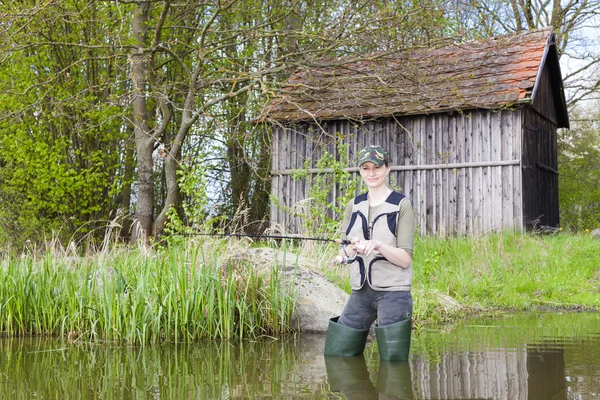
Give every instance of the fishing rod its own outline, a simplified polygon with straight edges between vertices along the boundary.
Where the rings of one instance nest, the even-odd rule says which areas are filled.
[[[335,243],[339,245],[344,254],[344,256],[339,255],[335,257],[334,262],[341,264],[348,264],[354,262],[356,255],[350,257],[346,252],[346,246],[355,243],[356,239],[351,241],[346,239],[333,239],[309,237],[300,236],[280,235],[252,234],[246,233],[193,233],[189,234],[183,234],[187,236],[206,236],[229,237],[245,237],[269,239],[289,239],[313,241],[328,242]]]
[[[229,237],[249,237],[253,238],[276,239],[287,239],[304,240],[313,241],[330,242],[343,245],[347,245],[351,243],[349,240],[335,239],[320,238],[299,236],[283,235],[250,234],[248,233],[192,233],[183,235],[190,236],[206,236]]]

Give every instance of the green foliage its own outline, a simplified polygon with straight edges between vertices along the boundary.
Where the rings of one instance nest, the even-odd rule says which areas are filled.
[[[122,108],[114,103],[118,98],[119,69],[115,68],[117,58],[108,43],[113,39],[112,23],[102,25],[93,22],[109,20],[112,7],[79,8],[81,1],[70,0],[61,2],[60,7],[44,7],[33,17],[28,14],[28,2],[14,2],[6,6],[5,22],[14,27],[5,47],[1,47],[0,81],[0,201],[15,205],[0,209],[0,247],[21,248],[27,241],[41,243],[49,237],[59,237],[63,242],[103,236],[94,231],[106,225],[112,214],[119,185],[118,175],[122,159],[121,145],[126,138],[122,128]],[[84,43],[95,48],[93,56],[86,46],[64,46],[68,42]]]
[[[341,218],[344,212],[346,205],[355,195],[358,182],[346,169],[350,164],[348,157],[348,144],[343,142],[338,138],[337,148],[338,152],[337,156],[325,151],[320,159],[316,163],[317,174],[311,172],[311,159],[306,160],[304,169],[297,170],[292,174],[293,180],[307,180],[309,187],[307,195],[307,201],[303,207],[294,207],[290,212],[297,216],[301,217],[305,234],[319,236],[331,236],[339,231]]]
[[[200,167],[198,164],[194,165],[185,162],[178,171],[179,186],[183,197],[182,206],[184,214],[185,222],[181,220],[174,207],[169,210],[169,222],[167,225],[167,233],[190,233],[199,231],[205,222],[208,211],[208,196],[206,192],[206,176],[205,169]]]
[[[572,230],[590,230],[600,227],[600,112],[585,113],[585,110],[574,110],[572,114],[573,128],[569,130],[560,130],[558,146],[559,154],[559,194],[561,227]]]

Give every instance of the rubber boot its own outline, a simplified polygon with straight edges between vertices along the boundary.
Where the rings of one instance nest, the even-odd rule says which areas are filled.
[[[384,326],[376,326],[375,329],[378,346],[381,360],[386,361],[407,361],[408,359],[410,349],[411,327],[411,319],[407,319],[396,323]]]
[[[327,332],[324,353],[327,356],[353,356],[363,353],[369,332],[369,329],[357,329],[345,326],[338,323],[339,316],[330,319]]]
[[[412,387],[412,378],[409,362],[398,362],[380,361],[377,384],[377,389],[378,393],[393,397],[394,399],[413,400],[414,398]]]
[[[363,354],[351,357],[333,356],[324,356],[327,374],[327,378],[330,390],[334,392],[340,392],[346,399],[367,400],[380,400],[370,376]]]

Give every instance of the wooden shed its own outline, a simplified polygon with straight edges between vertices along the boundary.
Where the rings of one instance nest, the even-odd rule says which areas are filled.
[[[325,173],[316,163],[326,152],[340,158],[340,149],[346,149],[343,155],[354,161],[358,151],[368,144],[381,145],[389,150],[392,162],[391,181],[413,202],[418,230],[421,234],[448,235],[475,235],[507,229],[521,231],[539,227],[558,227],[559,221],[557,155],[557,128],[568,128],[569,123],[555,38],[551,27],[513,35],[425,49],[374,55],[360,59],[334,59],[299,71],[289,79],[279,98],[269,104],[263,116],[273,125],[272,150],[272,194],[279,202],[271,205],[271,221],[291,232],[299,230],[300,222],[289,210],[307,197],[309,180],[292,177],[292,171],[308,167],[311,174]],[[358,169],[353,165],[346,168],[358,178]],[[330,195],[331,202],[338,197],[334,189]]]

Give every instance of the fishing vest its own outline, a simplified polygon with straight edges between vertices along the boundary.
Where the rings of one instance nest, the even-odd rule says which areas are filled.
[[[368,225],[369,203],[367,193],[358,196],[353,200],[352,213],[346,232],[346,237],[351,240],[355,238],[370,240],[374,239],[396,248],[396,233],[400,202],[406,197],[398,192],[393,191],[379,208],[373,219],[372,227]],[[409,291],[412,283],[412,265],[406,268],[391,263],[376,250],[368,256],[359,254],[350,267],[350,282],[353,290],[358,290],[367,282],[374,290],[385,291]]]

